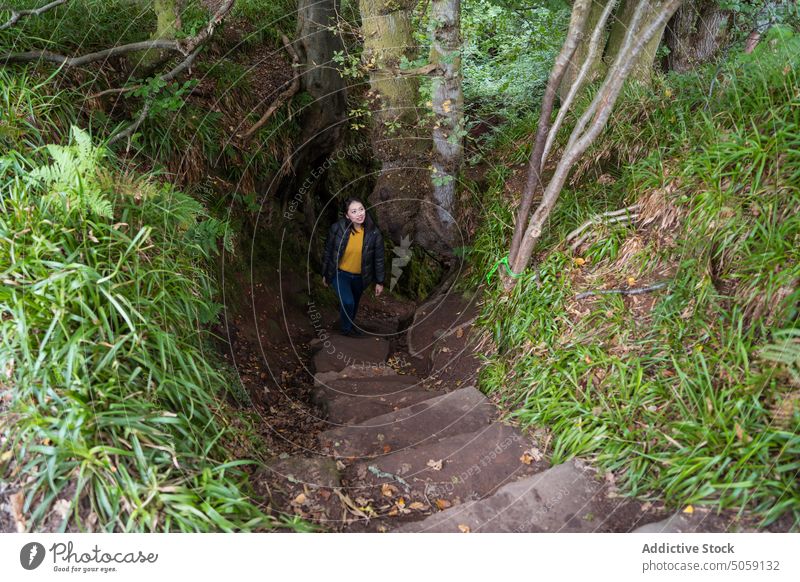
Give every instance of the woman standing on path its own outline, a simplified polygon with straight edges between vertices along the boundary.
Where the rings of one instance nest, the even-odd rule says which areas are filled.
[[[367,214],[363,203],[355,198],[350,198],[345,201],[344,216],[332,225],[326,241],[323,262],[323,284],[327,286],[332,283],[340,302],[341,335],[361,338],[364,334],[354,323],[360,297],[366,287],[375,282],[375,293],[378,297],[383,290],[384,274],[384,245],[382,233]]]

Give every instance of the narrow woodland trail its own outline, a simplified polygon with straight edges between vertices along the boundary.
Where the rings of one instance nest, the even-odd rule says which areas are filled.
[[[600,477],[592,468],[576,460],[550,467],[546,460],[545,446],[500,419],[500,409],[476,389],[480,346],[471,324],[478,312],[478,297],[467,298],[444,287],[416,311],[408,330],[398,333],[396,321],[380,325],[363,323],[368,335],[360,339],[332,334],[312,341],[313,400],[327,421],[327,428],[319,434],[316,455],[288,456],[273,463],[256,478],[272,498],[273,507],[282,506],[330,531],[371,532],[608,532],[753,531],[740,520],[699,508],[669,516],[660,504],[621,497],[612,479]]]

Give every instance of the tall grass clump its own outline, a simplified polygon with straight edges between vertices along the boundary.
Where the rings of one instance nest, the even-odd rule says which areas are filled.
[[[23,512],[28,530],[51,527],[56,514],[59,529],[107,531],[250,531],[275,527],[275,521],[247,497],[241,461],[230,461],[225,449],[220,396],[226,383],[205,343],[204,326],[215,319],[221,307],[214,301],[215,287],[207,269],[226,225],[207,216],[201,204],[190,197],[147,176],[125,174],[85,132],[73,126],[68,145],[25,146],[40,141],[32,138],[14,140],[17,147],[0,156],[0,375],[4,477],[24,494]],[[17,104],[23,109],[37,106],[35,94],[18,85]]]
[[[540,247],[536,269],[527,270],[510,296],[492,284],[482,319],[499,349],[481,376],[484,390],[499,393],[510,414],[523,424],[549,430],[549,451],[555,463],[582,454],[613,473],[629,494],[662,496],[672,507],[699,502],[756,514],[765,526],[778,520],[796,530],[800,525],[800,321],[800,195],[797,186],[800,175],[800,39],[785,29],[775,29],[752,55],[740,55],[697,73],[658,79],[652,92],[630,87],[608,132],[587,155],[595,166],[578,169],[579,182],[560,201],[550,221],[551,235]],[[639,202],[641,217],[634,225],[600,227],[573,253],[563,241],[564,235],[597,213]],[[490,219],[476,238],[475,264],[486,251],[498,257],[490,241],[511,234]],[[648,286],[658,281],[664,288],[637,297],[606,293],[578,299],[579,292]],[[605,172],[607,184],[601,189],[593,177]]]

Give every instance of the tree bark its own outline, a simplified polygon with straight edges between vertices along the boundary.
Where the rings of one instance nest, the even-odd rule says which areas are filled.
[[[433,141],[432,200],[422,205],[417,223],[417,242],[441,255],[450,256],[458,235],[456,222],[457,212],[456,202],[457,180],[463,161],[463,133],[464,129],[460,45],[460,0],[433,0],[431,18],[433,23],[430,61],[439,74],[433,77],[432,107],[436,118],[432,134]]]
[[[604,58],[605,63],[609,65],[617,58],[624,45],[625,34],[632,24],[632,18],[639,3],[645,2],[643,22],[650,23],[664,4],[664,0],[623,0],[618,8],[615,19],[610,31],[608,44]],[[642,83],[649,83],[657,50],[661,42],[666,26],[666,22],[653,36],[646,46],[642,50],[638,59],[632,66],[630,77]]]
[[[731,12],[721,8],[716,0],[688,0],[676,13],[668,25],[665,34],[665,42],[671,52],[666,58],[666,69],[678,72],[685,72],[714,58],[718,52],[727,35]]]
[[[616,0],[593,0],[589,13],[585,29],[587,33],[580,39],[574,54],[568,65],[559,88],[559,97],[563,103],[566,99],[590,53],[591,31],[595,30],[607,5],[611,2],[616,2]],[[602,48],[606,45],[603,40],[600,50],[593,56],[586,72],[585,83],[589,84],[601,76],[606,66],[602,58]]]
[[[370,199],[372,211],[380,225],[394,242],[399,243],[403,236],[414,235],[416,219],[422,201],[430,198],[430,172],[429,167],[430,137],[420,134],[417,107],[419,82],[414,75],[397,74],[403,57],[414,61],[414,45],[411,12],[416,4],[415,0],[359,0],[364,40],[362,59],[369,71],[370,87],[369,97],[372,114],[372,134],[373,154],[380,164],[380,170]]]
[[[298,10],[297,39],[294,46],[300,61],[300,89],[310,94],[315,100],[302,112],[302,123],[303,131],[299,148],[293,155],[292,166],[295,171],[318,164],[335,149],[343,134],[347,117],[347,98],[346,83],[334,65],[333,58],[335,52],[343,49],[342,39],[328,29],[335,26],[339,0],[298,0]]]

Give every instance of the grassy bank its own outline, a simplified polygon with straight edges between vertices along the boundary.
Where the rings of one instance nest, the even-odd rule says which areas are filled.
[[[216,254],[231,243],[226,223],[210,215],[202,203],[166,182],[155,172],[137,172],[76,124],[85,119],[77,104],[78,88],[56,90],[53,80],[21,70],[0,72],[4,113],[0,143],[0,308],[0,468],[19,513],[17,525],[30,530],[157,531],[260,531],[299,524],[279,523],[250,497],[242,461],[232,461],[225,395],[231,379],[208,346],[207,324],[215,320],[221,308],[212,272]]]
[[[505,296],[494,279],[481,320],[499,348],[481,377],[483,390],[499,394],[512,417],[525,426],[546,427],[554,463],[575,455],[591,457],[632,494],[663,496],[672,507],[697,502],[755,511],[767,524],[782,516],[797,527],[800,516],[800,387],[798,333],[800,209],[800,119],[798,75],[800,40],[785,29],[777,29],[750,55],[738,55],[719,65],[687,75],[657,79],[652,88],[631,87],[618,105],[608,130],[586,155],[588,162],[559,201],[537,252],[536,267],[525,272],[511,295]],[[526,145],[509,138],[484,201],[490,213],[470,252],[474,285],[508,249],[513,221],[504,185],[511,172],[504,165],[524,158]],[[588,238],[573,251],[565,240],[566,234],[600,213],[638,204],[634,223],[590,227]],[[637,295],[610,293],[578,298],[580,292],[636,289],[656,285],[656,289]]]

